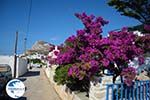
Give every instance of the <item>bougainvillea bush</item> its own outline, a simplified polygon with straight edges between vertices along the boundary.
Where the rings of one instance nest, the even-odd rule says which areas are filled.
[[[76,35],[73,35],[66,39],[65,43],[64,43],[60,52],[57,57],[56,62],[59,66],[56,70],[55,81],[59,83],[60,84],[76,84],[76,86],[83,86],[88,83],[93,76],[98,75],[99,75],[99,73],[104,71],[104,69],[107,69],[113,71],[114,75],[113,82],[115,82],[116,77],[119,75],[125,76],[122,71],[126,71],[129,68],[129,70],[134,71],[134,68],[133,68],[128,67],[128,63],[130,59],[131,60],[135,57],[139,57],[139,60],[141,64],[144,62],[143,56],[143,51],[140,46],[136,45],[135,42],[138,36],[137,36],[131,32],[130,32],[125,28],[119,31],[113,31],[109,32],[109,36],[107,37],[103,37],[102,34],[102,27],[106,24],[108,24],[108,21],[106,21],[101,17],[96,17],[93,15],[89,15],[89,16],[84,13],[80,14],[78,13],[74,15],[84,24],[84,29],[77,30]],[[126,82],[131,81],[133,81],[130,79],[126,79]],[[64,71],[61,70],[66,70]]]

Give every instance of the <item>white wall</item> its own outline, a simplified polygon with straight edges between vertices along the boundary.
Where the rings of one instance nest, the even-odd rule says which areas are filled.
[[[27,72],[27,60],[22,58],[17,58],[17,62],[16,75],[17,77],[22,75]],[[14,74],[14,56],[0,56],[0,64],[7,64],[11,67],[12,73],[13,76]]]
[[[17,71],[16,76],[18,77],[22,75],[27,72],[27,60],[22,58],[18,58],[20,59],[17,59]]]

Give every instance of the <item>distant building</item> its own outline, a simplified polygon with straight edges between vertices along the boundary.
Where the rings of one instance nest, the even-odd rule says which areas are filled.
[[[50,52],[49,53],[47,57],[47,66],[49,66],[50,67],[52,62],[56,59],[58,54],[60,51],[58,47],[59,46],[55,46],[55,48]]]
[[[48,56],[52,58],[53,59],[57,58],[57,54],[61,51],[58,49],[58,46],[54,46],[56,47],[50,52],[49,52]]]

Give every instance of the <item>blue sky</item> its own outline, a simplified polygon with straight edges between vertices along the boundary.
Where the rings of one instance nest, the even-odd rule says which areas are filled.
[[[104,27],[103,30],[103,35],[107,35],[108,31],[120,28],[124,26],[131,26],[139,24],[139,22],[131,18],[125,17],[116,12],[116,10],[108,6],[106,0],[32,0],[32,4],[31,17],[29,27],[29,31],[27,34],[27,48],[29,49],[36,42],[34,41],[41,40],[46,41],[50,43],[58,45],[64,42],[64,41],[67,37],[72,35],[76,33],[76,30],[84,28],[81,22],[74,16],[74,13],[79,12],[85,12],[88,14],[93,14],[97,16],[101,16],[105,19],[109,21],[109,24]],[[9,54],[9,55],[13,54],[14,49],[15,33],[17,31],[19,32],[18,51],[16,52],[21,53],[22,53],[24,49],[24,42],[23,40],[26,35],[27,29],[28,16],[29,12],[29,8],[30,0],[0,0],[0,50],[0,54]]]

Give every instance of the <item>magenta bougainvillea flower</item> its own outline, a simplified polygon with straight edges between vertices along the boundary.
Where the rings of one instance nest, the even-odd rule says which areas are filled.
[[[150,25],[144,25],[144,29],[148,31],[150,31]]]
[[[135,80],[136,74],[136,69],[132,67],[127,67],[129,68],[124,68],[121,73],[121,77],[122,75],[124,79],[124,83],[128,86],[131,86],[133,82],[134,78]]]
[[[78,78],[76,79],[82,80],[85,78],[90,78],[102,69],[111,69],[111,70],[115,67],[111,64],[116,64],[118,68],[119,69],[124,71],[120,74],[124,76],[125,76],[125,72],[127,72],[127,76],[125,82],[130,84],[131,81],[135,76],[135,70],[130,67],[126,66],[129,61],[136,57],[140,56],[139,60],[142,64],[143,63],[143,59],[141,55],[143,54],[143,50],[138,46],[135,44],[136,38],[137,40],[137,35],[136,35],[131,32],[127,32],[129,31],[125,28],[119,31],[113,31],[109,32],[109,36],[107,37],[103,37],[101,33],[102,33],[102,26],[109,23],[106,21],[101,17],[96,17],[93,15],[88,16],[84,13],[80,14],[78,13],[74,15],[81,20],[85,27],[84,29],[77,30],[77,31],[76,35],[73,35],[68,38],[65,42],[56,60],[56,64],[63,65],[72,64],[68,71],[68,77]],[[133,72],[134,73],[129,73],[129,72]],[[130,78],[131,80],[127,80]]]

